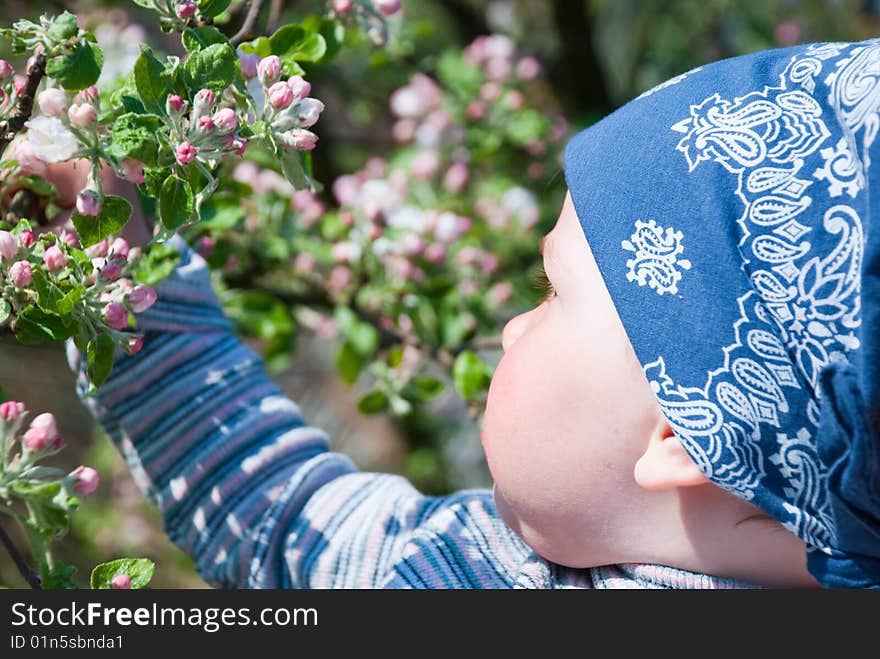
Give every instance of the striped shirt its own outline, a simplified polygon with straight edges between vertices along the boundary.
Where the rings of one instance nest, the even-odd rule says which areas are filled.
[[[83,355],[68,341],[69,363],[77,375],[77,389],[92,414],[124,456],[140,489],[160,508],[169,538],[194,558],[197,570],[211,585],[230,588],[735,588],[747,585],[663,566],[629,564],[577,570],[547,562],[530,549],[498,516],[490,490],[467,489],[444,496],[425,496],[401,475],[361,472],[346,455],[330,451],[326,432],[307,424],[300,410],[265,373],[261,358],[237,338],[213,291],[205,261],[177,237],[172,243],[183,255],[173,274],[160,285],[157,304],[137,317],[145,338],[142,351],[134,356],[119,355],[111,375],[93,396],[85,397],[88,386]]]

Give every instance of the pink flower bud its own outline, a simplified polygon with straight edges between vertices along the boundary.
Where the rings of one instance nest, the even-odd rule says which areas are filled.
[[[4,60],[0,60],[0,80],[4,80],[14,73],[14,69],[8,61]]]
[[[103,310],[103,315],[105,320],[110,327],[114,329],[121,330],[128,327],[128,315],[125,307],[117,303],[108,303]]]
[[[458,162],[451,165],[444,176],[443,185],[448,191],[455,193],[459,192],[467,185],[469,178],[469,172],[467,166],[463,163]]]
[[[175,151],[176,157],[179,162],[184,165],[189,163],[197,156],[197,148],[191,144],[187,140],[178,145]]]
[[[11,265],[8,272],[11,280],[17,287],[26,287],[31,283],[33,275],[31,264],[26,261],[19,261]]]
[[[23,230],[19,235],[19,241],[22,247],[29,248],[35,244],[37,240],[36,234],[32,231],[28,230]]]
[[[53,414],[49,413],[42,413],[33,419],[30,424],[30,428],[44,430],[50,440],[54,440],[58,435],[57,423]]]
[[[53,439],[49,437],[48,432],[42,428],[35,428],[31,427],[24,433],[23,444],[30,452],[37,452],[41,451],[47,447],[52,443]]]
[[[144,164],[136,159],[130,158],[125,158],[122,162],[123,174],[124,178],[129,181],[136,184],[144,183]]]
[[[213,119],[213,123],[221,133],[230,133],[238,127],[238,121],[234,110],[230,108],[223,108],[214,114]]]
[[[0,260],[4,259],[11,262],[16,256],[18,249],[17,241],[14,235],[6,231],[0,231]]]
[[[537,59],[531,56],[522,57],[517,63],[516,68],[516,75],[522,80],[531,80],[535,78],[540,74],[541,66]]]
[[[15,401],[7,401],[0,404],[0,419],[7,421],[13,421],[23,414],[26,409],[24,403]]]
[[[76,201],[76,211],[82,215],[95,216],[99,214],[101,206],[99,195],[95,190],[83,190],[78,194]]]
[[[124,259],[128,257],[130,250],[128,242],[123,237],[116,237],[110,247],[111,255],[117,258]]]
[[[343,15],[347,13],[352,7],[352,0],[334,0],[333,7],[334,11],[339,14]]]
[[[242,74],[245,78],[252,78],[257,76],[257,66],[260,59],[259,55],[245,53],[239,50],[238,53],[239,59],[239,63]]]
[[[127,574],[118,574],[113,577],[110,583],[111,589],[131,589],[131,577]],[[193,4],[191,3],[185,3],[188,4]]]
[[[80,466],[69,475],[75,480],[74,490],[80,494],[87,495],[93,493],[98,487],[100,481],[100,477],[97,471],[90,467],[84,466]]]
[[[57,88],[49,88],[40,92],[37,97],[37,101],[41,112],[45,115],[49,116],[60,117],[66,109],[68,100],[65,92]]]
[[[112,262],[104,266],[100,271],[101,277],[109,281],[116,281],[121,275],[121,268],[118,263]]]
[[[94,259],[106,257],[108,250],[108,241],[105,239],[89,247],[84,250],[89,257]]]
[[[432,263],[440,263],[446,258],[446,251],[445,246],[439,243],[430,243],[425,250],[423,255],[426,260]]]
[[[51,245],[45,252],[43,259],[43,261],[49,271],[56,271],[62,269],[67,265],[67,258],[57,245]]]
[[[401,3],[400,0],[374,0],[374,5],[379,11],[385,15],[392,15],[399,11],[401,7]]]
[[[279,57],[275,55],[271,55],[259,61],[257,68],[257,74],[264,85],[268,86],[276,81],[281,74],[282,68],[282,63]]]
[[[177,15],[182,19],[186,19],[194,16],[197,10],[197,5],[193,2],[188,1],[180,3],[177,7],[176,10]]]
[[[136,313],[140,313],[151,307],[157,301],[157,293],[152,287],[145,285],[138,285],[131,292],[128,300],[132,310]]]
[[[294,99],[294,94],[290,86],[284,82],[277,82],[272,85],[268,92],[269,103],[276,109],[281,110],[290,106]]]
[[[293,93],[293,100],[298,101],[309,96],[311,92],[311,84],[304,79],[301,75],[295,75],[288,78],[287,84]]]
[[[134,337],[130,339],[128,346],[128,355],[134,355],[138,354],[141,350],[143,346],[143,339],[140,337]]]
[[[166,103],[166,111],[170,114],[179,114],[183,112],[186,102],[181,96],[174,94],[167,96]]]
[[[68,110],[68,118],[73,126],[79,128],[86,128],[92,125],[97,118],[97,111],[95,107],[89,103],[73,104]]]

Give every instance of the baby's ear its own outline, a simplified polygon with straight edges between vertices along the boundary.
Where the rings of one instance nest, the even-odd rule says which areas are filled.
[[[710,482],[687,453],[667,422],[662,419],[650,439],[647,447],[636,463],[634,469],[634,477],[639,486],[647,490],[660,490],[706,484]]]

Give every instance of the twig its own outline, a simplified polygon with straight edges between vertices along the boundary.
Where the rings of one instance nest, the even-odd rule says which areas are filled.
[[[38,590],[42,590],[41,582],[38,575],[32,570],[23,557],[18,551],[11,539],[4,529],[0,525],[0,540],[13,560],[19,572],[32,589]]]
[[[231,45],[235,46],[244,40],[249,39],[253,36],[251,32],[253,28],[263,4],[263,0],[252,0],[249,10],[240,29],[229,41]]]
[[[25,122],[29,119],[32,112],[37,88],[42,78],[45,74],[46,58],[45,53],[37,53],[26,71],[26,81],[25,88],[18,99],[16,110],[9,120],[0,122],[0,156],[3,153],[16,134],[23,128]]]

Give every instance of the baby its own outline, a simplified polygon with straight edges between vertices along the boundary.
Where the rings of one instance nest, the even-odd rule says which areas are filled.
[[[139,485],[161,508],[169,537],[193,556],[204,579],[217,586],[268,588],[685,588],[880,585],[880,487],[878,445],[878,238],[870,229],[871,148],[880,123],[880,42],[805,45],[744,56],[696,69],[652,89],[569,141],[564,157],[568,192],[556,224],[540,243],[551,292],[536,308],[512,319],[503,330],[504,354],[491,381],[481,439],[495,484],[493,492],[475,489],[440,497],[425,497],[400,475],[360,472],[346,455],[329,451],[327,439],[265,374],[260,358],[237,339],[211,288],[205,262],[177,237],[182,262],[160,288],[159,302],[138,318],[146,339],[139,355],[121,358],[88,406],[126,458]],[[88,387],[82,355],[68,344],[81,395]]]

